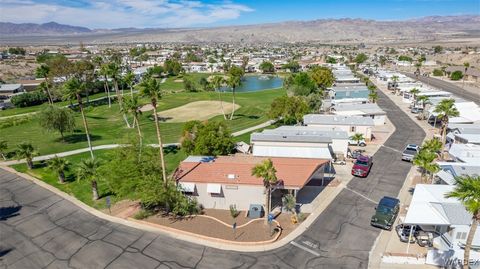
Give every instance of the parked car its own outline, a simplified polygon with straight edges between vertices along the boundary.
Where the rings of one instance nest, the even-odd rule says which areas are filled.
[[[359,141],[354,140],[350,139],[348,141],[348,145],[357,146],[357,145],[361,147],[365,147],[367,145],[365,140],[363,139]]]
[[[354,150],[352,151],[349,149],[348,148],[347,157],[352,159],[356,159],[361,155],[362,155],[363,152],[365,152],[365,150],[361,149]]]
[[[411,236],[412,235],[410,239],[410,243],[415,243],[416,239],[416,235],[420,229],[417,225],[412,225],[400,224],[396,226],[395,229],[399,238],[401,242],[407,243],[410,235],[411,230],[412,232]],[[412,229],[413,226],[413,231]]]
[[[402,160],[411,162],[415,156],[419,152],[420,148],[418,145],[414,144],[408,144],[402,153]]]
[[[377,227],[388,230],[391,230],[394,223],[398,214],[400,206],[400,201],[396,198],[389,197],[385,195],[380,201],[376,208],[376,212],[371,219],[371,226]]]
[[[415,236],[417,242],[419,246],[424,247],[432,247],[433,245],[433,233],[431,232],[422,231],[418,231]]]
[[[373,158],[369,156],[363,155],[359,155],[361,156],[358,156],[352,168],[351,173],[352,175],[360,177],[366,177],[369,173],[373,163]]]
[[[415,114],[419,114],[419,113],[423,112],[423,108],[419,107],[412,107],[411,109],[411,113]]]

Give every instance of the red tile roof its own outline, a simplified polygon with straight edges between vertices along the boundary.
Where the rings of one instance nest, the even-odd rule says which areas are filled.
[[[217,157],[213,162],[193,162],[183,161],[177,170],[175,175],[175,179],[183,182],[206,183],[231,184],[259,185],[263,186],[263,179],[251,175],[252,168],[257,164],[268,158],[262,157],[235,155],[233,156],[223,156]],[[277,172],[277,176],[278,180],[282,180],[285,187],[296,188],[302,188],[308,181],[313,174],[323,165],[329,161],[322,159],[298,158],[290,158],[270,157]],[[229,175],[235,175],[234,179],[229,178]]]

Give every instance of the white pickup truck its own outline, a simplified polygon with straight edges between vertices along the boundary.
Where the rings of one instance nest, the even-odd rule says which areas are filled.
[[[414,157],[419,152],[420,148],[418,145],[414,144],[408,144],[402,153],[402,160],[412,162]]]

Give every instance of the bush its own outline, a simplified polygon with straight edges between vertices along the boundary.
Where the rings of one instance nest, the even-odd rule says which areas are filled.
[[[13,96],[11,99],[12,104],[17,107],[26,107],[38,105],[42,104],[48,101],[48,97],[45,93],[38,91],[34,91],[36,92],[30,92],[17,95]]]
[[[140,210],[140,211],[136,213],[133,217],[135,219],[139,220],[147,218],[153,215],[154,213],[154,212],[146,210]]]
[[[457,81],[463,78],[463,73],[460,71],[454,71],[450,76],[451,80]]]
[[[433,72],[433,76],[443,76],[443,71],[440,69],[434,69]]]

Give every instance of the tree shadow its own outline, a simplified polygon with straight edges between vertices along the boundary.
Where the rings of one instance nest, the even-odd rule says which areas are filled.
[[[236,119],[242,118],[255,119],[259,119],[260,117],[261,116],[253,115],[238,114],[234,114],[234,119],[233,117],[234,121]]]
[[[163,150],[165,154],[176,154],[178,152],[179,148],[177,146],[173,145],[167,147],[166,148],[165,146]]]
[[[1,207],[0,210],[0,221],[4,221],[12,217],[14,217],[20,215],[20,213],[19,212],[22,207],[23,206],[11,206],[7,207]],[[0,256],[1,258],[1,254]]]
[[[0,247],[0,257],[3,257],[4,256],[13,250],[15,249],[13,248],[4,248]]]
[[[108,196],[115,196],[115,193],[109,190],[109,191],[104,192],[100,195],[99,196],[99,200],[104,198]]]
[[[86,142],[87,140],[87,138],[85,134],[83,133],[75,133],[73,134],[65,135],[63,140],[60,138],[56,139],[57,142],[63,142],[72,144],[75,143],[82,142]],[[102,136],[90,134],[90,140],[93,141],[99,140],[103,137]]]
[[[96,116],[86,116],[87,118],[96,119],[100,120],[107,119],[106,117]]]

